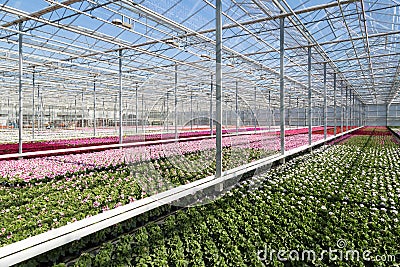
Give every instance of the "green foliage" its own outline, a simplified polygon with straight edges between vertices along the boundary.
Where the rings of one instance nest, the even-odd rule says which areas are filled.
[[[381,146],[380,141],[373,138],[357,138],[348,141],[343,145],[337,145],[297,158],[266,173],[243,182],[221,198],[205,206],[192,207],[167,218],[162,225],[149,224],[133,234],[132,256],[127,256],[127,263],[131,260],[138,266],[265,266],[266,262],[258,258],[256,252],[261,249],[314,250],[317,254],[329,248],[337,249],[337,240],[342,239],[347,241],[346,249],[369,250],[374,255],[397,254],[400,241],[399,207],[400,181],[400,148],[392,144]],[[369,263],[353,261],[330,261],[326,259],[309,262],[292,261],[284,263],[278,260],[276,256],[267,262],[269,266],[362,266]],[[114,255],[119,250],[118,245],[108,248]],[[374,266],[386,266],[383,264],[374,264]]]

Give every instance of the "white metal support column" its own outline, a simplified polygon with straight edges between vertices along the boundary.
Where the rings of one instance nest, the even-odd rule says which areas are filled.
[[[254,129],[256,133],[257,125],[257,88],[255,85],[254,90],[254,104],[253,113],[254,125]]]
[[[348,107],[348,88],[346,85],[345,90],[345,108],[346,124],[346,131],[348,131],[349,122],[348,118],[349,120]]]
[[[141,125],[142,133],[143,135],[145,131],[144,126],[145,122],[144,115],[144,95],[142,92],[141,99]]]
[[[135,96],[135,132],[138,133],[138,84],[136,81]]]
[[[297,127],[295,128],[299,128],[300,124],[299,122],[300,116],[299,101],[298,95],[296,99],[297,116],[297,121],[296,123]]]
[[[93,114],[93,135],[96,136],[96,128],[97,124],[96,119],[96,82],[94,79],[93,86],[93,98],[94,96],[93,103],[94,107]]]
[[[324,68],[324,81],[323,79],[324,89],[323,87],[324,91],[324,112],[323,116],[324,120],[324,140],[326,140],[327,136],[327,94],[326,79],[327,71],[326,67],[327,63],[325,62],[323,66]]]
[[[311,75],[311,46],[309,46],[308,49],[308,113],[307,120],[308,118],[308,144],[311,145],[312,141],[312,102]]]
[[[84,122],[84,92],[82,87],[81,102],[81,109],[82,113],[81,124],[81,128],[83,132]]]
[[[386,121],[385,125],[387,128],[388,124],[388,118],[390,106],[390,103],[389,103],[387,104],[386,105],[386,115],[385,113],[386,120],[384,121]]]
[[[32,82],[32,139],[36,138],[35,137],[35,67],[33,67]]]
[[[367,105],[363,104],[363,121],[362,125],[365,126],[366,124],[366,106]]]
[[[119,111],[118,109],[119,115],[119,144],[122,144],[123,140],[123,134],[122,129],[123,131],[122,124],[122,104],[123,106],[122,99],[122,49],[120,49],[119,52]]]
[[[235,88],[236,86],[235,91],[235,108],[236,124],[236,134],[238,134],[239,120],[239,116],[238,112],[239,114],[238,105],[238,82],[236,79]]]
[[[18,127],[19,131],[19,154],[22,154],[23,150],[22,149],[22,145],[23,139],[22,141],[23,127],[23,96],[22,87],[23,67],[23,61],[22,42],[23,42],[22,35],[22,22],[20,22],[19,25],[19,39],[18,43],[19,53],[19,63],[18,61],[19,73],[18,77],[19,83],[19,99],[18,97],[19,103],[19,119],[18,123],[19,123]]]
[[[222,70],[221,66],[222,60],[222,23],[221,19],[222,13],[222,0],[216,0],[216,171],[215,178],[221,177],[222,173],[222,93]]]
[[[353,100],[352,104],[353,108],[352,107],[353,115],[353,126],[356,126],[357,125],[356,120],[356,113],[355,98],[355,93],[353,90],[352,97],[353,95]]]
[[[284,17],[280,18],[280,76],[279,74],[280,82],[280,150],[282,155],[286,154],[285,153],[285,104],[284,99],[285,101],[284,80]]]
[[[178,137],[177,124],[177,96],[178,78],[178,67],[179,66],[175,65],[175,78],[174,95],[174,123],[175,139],[179,138]]]
[[[166,97],[166,122],[165,120],[166,127],[166,131],[169,132],[169,121],[168,116],[169,118],[169,92],[167,88]]]
[[[269,117],[269,131],[271,131],[272,118],[271,103],[271,94],[269,89],[268,94],[268,101]]]
[[[102,102],[102,127],[105,127],[105,102],[103,97]]]
[[[336,130],[337,124],[337,117],[336,119],[337,113],[337,109],[336,92],[336,72],[334,72],[333,79],[333,88],[334,92],[333,90],[334,104],[334,115],[333,113],[334,119],[334,136],[338,135],[337,134],[337,128]]]
[[[190,94],[190,128],[192,132],[193,129],[193,89],[191,89]],[[167,105],[168,107],[168,104]]]
[[[74,115],[75,119],[74,117],[74,125],[75,125],[74,129],[76,130],[77,118],[77,95],[75,95],[75,99],[74,103],[75,107],[73,108],[75,108]]]
[[[213,75],[211,75],[210,92],[210,102],[209,106],[210,110],[209,112],[210,128],[210,135],[213,136]]]
[[[352,126],[353,120],[352,114],[353,110],[352,105],[352,91],[353,90],[349,89],[348,94],[349,94],[348,99],[348,110],[349,122],[347,131]]]
[[[287,115],[287,122],[290,129],[291,123],[291,96],[289,93],[288,98],[288,106],[286,107]]]
[[[341,111],[341,133],[343,133],[344,127],[344,113],[343,98],[343,81],[341,81],[341,89],[340,87],[341,95],[341,105],[340,103],[341,109],[340,109]]]

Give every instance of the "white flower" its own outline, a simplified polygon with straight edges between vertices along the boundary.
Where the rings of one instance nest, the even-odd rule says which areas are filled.
[[[328,209],[324,206],[321,206],[322,211],[323,210],[324,210]]]

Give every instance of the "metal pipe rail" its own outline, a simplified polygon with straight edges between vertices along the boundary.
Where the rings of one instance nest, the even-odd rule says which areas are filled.
[[[359,127],[348,131],[311,144],[297,148],[287,152],[283,155],[267,157],[233,169],[223,172],[221,177],[210,176],[194,182],[174,188],[164,192],[134,202],[111,210],[49,231],[17,242],[0,248],[0,266],[8,266],[16,264],[71,242],[121,222],[182,198],[232,179],[240,175],[253,171],[270,164],[281,162],[286,158],[309,150],[314,147],[318,146],[361,128]]]

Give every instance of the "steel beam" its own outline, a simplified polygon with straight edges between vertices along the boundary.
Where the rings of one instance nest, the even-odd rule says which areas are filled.
[[[238,134],[239,120],[239,116],[238,111],[239,113],[238,106],[238,80],[236,80],[235,93],[235,108],[236,124],[236,134]]]
[[[178,137],[177,122],[177,96],[178,78],[178,67],[179,66],[175,65],[175,73],[174,96],[174,123],[175,139],[179,138]]]
[[[166,95],[166,118],[165,122],[166,126],[166,130],[168,133],[169,129],[169,92],[167,88]]]
[[[93,84],[93,99],[94,97],[93,102],[94,106],[93,115],[93,122],[94,120],[93,129],[93,135],[96,136],[96,129],[97,124],[96,119],[97,121],[96,116],[96,81],[94,81]]]
[[[346,131],[348,131],[349,124],[349,120],[347,119],[349,119],[348,108],[348,88],[346,84],[345,91],[345,108],[346,124]]]
[[[269,89],[268,94],[268,101],[269,117],[270,117],[269,120],[269,131],[271,130],[272,118],[273,117],[271,107],[271,93]]]
[[[209,117],[210,123],[210,136],[213,136],[213,75],[211,75],[210,88],[210,100],[209,105],[210,113]]]
[[[118,50],[119,74],[119,111],[118,109],[119,117],[119,131],[118,129],[119,137],[119,144],[122,144],[123,140],[123,136],[122,117],[122,107],[123,103],[122,94],[122,89],[123,85],[122,78],[122,49],[120,49]]]
[[[284,17],[283,17],[281,18],[280,19],[280,40],[279,38],[280,44],[280,75],[279,79],[280,83],[280,147],[281,155],[285,155],[285,103],[284,76],[284,39],[285,34],[284,33]]]
[[[23,68],[23,53],[22,49],[23,37],[21,31],[22,33],[22,22],[19,22],[19,32],[20,30],[19,37],[18,45],[19,57],[19,63],[18,61],[19,73],[18,77],[19,85],[18,89],[19,95],[19,119],[18,123],[19,133],[19,143],[18,141],[19,147],[19,154],[22,154],[23,151],[22,148],[23,137],[22,139],[23,131],[23,90],[22,86]]]
[[[216,0],[216,171],[215,178],[220,178],[222,174],[222,23],[221,19],[222,13],[222,0]]]
[[[144,112],[144,95],[142,92],[141,99],[141,127],[143,136],[145,137],[144,132],[145,134],[144,123],[145,125]]]
[[[29,17],[28,17],[23,17],[13,21],[6,23],[0,26],[5,28],[25,22],[30,20],[30,17],[37,18],[38,18],[44,15],[57,10],[63,8],[62,6],[58,5],[52,5],[50,6],[45,8],[39,11],[29,14],[29,16]],[[68,0],[61,3],[63,5],[71,5],[78,2],[82,2],[84,0]]]
[[[338,135],[337,134],[337,128],[336,130],[337,124],[337,117],[336,119],[337,114],[337,110],[336,95],[336,72],[334,72],[333,77],[333,86],[334,102],[334,116],[333,114],[334,118],[334,136]]]
[[[296,100],[297,116],[297,122],[296,124],[298,129],[300,126],[300,122],[299,124],[300,116],[299,103],[299,99],[297,96]]]
[[[326,63],[324,63],[324,74],[323,85],[324,97],[323,101],[324,105],[324,109],[323,112],[324,112],[323,116],[324,122],[324,140],[326,140],[327,136],[327,90],[326,81],[327,77],[326,76],[327,74]]]
[[[312,141],[312,98],[311,79],[311,47],[308,47],[308,119],[308,144],[311,145]]]
[[[35,68],[33,68],[32,79],[32,139],[35,139]]]
[[[193,90],[191,87],[190,96],[190,129],[193,130]]]
[[[136,83],[135,92],[135,132],[138,133],[138,83]]]
[[[254,125],[254,129],[256,133],[257,129],[256,131],[257,127],[257,88],[255,85],[254,90],[254,106],[253,111]]]

